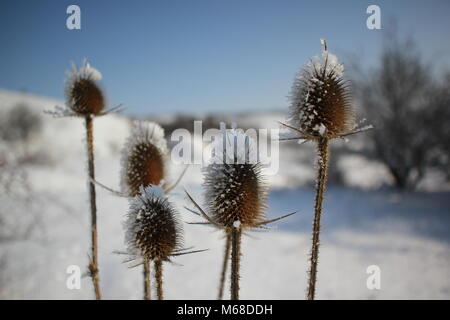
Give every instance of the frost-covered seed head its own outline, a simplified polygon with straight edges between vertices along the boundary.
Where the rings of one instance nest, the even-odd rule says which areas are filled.
[[[130,201],[130,207],[125,225],[126,231],[125,239],[129,254],[135,257],[139,257],[150,260],[155,260],[168,261],[175,250],[181,249],[182,243],[182,229],[178,219],[178,215],[173,206],[165,196],[163,191],[160,187],[151,185],[145,188],[141,188],[141,192]]]
[[[246,156],[238,153],[234,158],[236,163],[230,162],[229,158],[219,164],[216,158],[204,169],[204,181],[206,204],[209,212],[214,221],[218,224],[226,228],[231,228],[237,220],[242,228],[250,228],[263,220],[267,195],[267,188],[263,180],[261,172],[261,165],[258,163],[238,163],[238,161],[246,158]],[[234,130],[227,131],[227,138],[233,137],[240,138],[237,136],[242,135],[248,139],[252,139],[241,132]],[[215,143],[222,144],[222,138],[218,138]],[[237,149],[235,152],[244,152],[246,151]]]
[[[97,83],[101,78],[100,72],[94,68],[85,60],[80,68],[78,68],[72,64],[73,70],[66,73],[69,75],[66,81],[66,86],[65,90],[66,94],[66,101],[67,105],[75,114],[83,116],[90,115],[97,115],[101,113],[105,106],[105,101],[103,93]]]
[[[151,122],[136,122],[133,131],[128,139],[122,152],[122,168],[121,177],[122,191],[131,196],[136,196],[139,192],[141,187],[145,187],[149,185],[160,185],[165,178],[165,166],[167,151],[167,144],[164,135],[164,130],[158,124]]]
[[[355,125],[355,118],[350,99],[350,93],[348,87],[343,79],[343,65],[339,63],[337,57],[327,51],[325,43],[322,39],[324,46],[322,57],[315,57],[301,69],[294,82],[291,92],[290,119],[290,124],[303,132],[308,136],[315,137],[326,136],[329,138],[335,138],[353,129]]]

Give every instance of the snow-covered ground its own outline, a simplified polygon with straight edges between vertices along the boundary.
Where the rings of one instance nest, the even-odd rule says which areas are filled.
[[[343,158],[339,166],[353,166],[343,178],[354,188],[331,185],[326,194],[318,278],[317,299],[450,299],[450,192],[400,192],[387,187],[374,189],[390,179],[379,164],[362,163],[357,159]],[[91,299],[93,295],[90,278],[83,278],[81,290],[70,290],[66,288],[67,267],[73,264],[85,269],[89,247],[89,213],[87,201],[82,120],[74,118],[55,119],[43,115],[43,134],[34,140],[32,148],[46,155],[46,163],[28,163],[23,166],[29,186],[28,193],[0,194],[0,232],[11,226],[19,228],[32,222],[28,238],[0,239],[0,298],[60,299]],[[314,172],[308,165],[296,160],[311,155],[301,151],[305,146],[290,148],[283,147],[279,175],[270,178],[271,189],[268,216],[273,217],[296,210],[301,211],[296,215],[279,222],[274,230],[249,234],[243,241],[241,295],[242,299],[304,299],[314,192],[310,183],[314,178]],[[184,224],[185,246],[210,250],[200,253],[176,257],[173,264],[165,264],[165,294],[167,299],[212,299],[216,297],[224,241],[221,233],[205,226]],[[141,268],[129,269],[127,264],[122,263],[124,256],[112,252],[124,249],[122,224],[128,205],[127,200],[115,197],[102,189],[98,189],[98,200],[101,288],[106,299],[140,299],[142,295]],[[96,175],[98,180],[111,187],[118,188],[120,167],[120,149],[130,130],[130,121],[120,115],[109,115],[95,120]],[[181,188],[186,187],[196,199],[202,201],[201,174],[199,166],[193,166],[171,197],[179,210],[183,221],[199,221],[197,217],[182,208],[188,204]],[[63,103],[49,99],[0,90],[0,110],[5,110],[19,102],[24,102],[41,111]],[[378,265],[381,271],[381,290],[369,290],[366,285],[367,275],[366,270],[369,265]],[[174,179],[183,168],[174,165],[170,170]],[[270,123],[271,114],[264,114],[260,122]],[[363,176],[358,178],[355,167],[363,171]],[[8,151],[2,145],[0,155]]]

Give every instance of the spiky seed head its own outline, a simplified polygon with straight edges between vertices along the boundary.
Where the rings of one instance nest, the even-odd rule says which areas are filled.
[[[167,154],[167,144],[164,135],[164,130],[156,123],[150,122],[136,121],[132,132],[127,141],[122,152],[122,164],[121,179],[122,191],[130,196],[134,196],[138,194],[141,187],[145,187],[149,185],[159,185],[165,180],[165,166]]]
[[[331,138],[335,138],[352,130],[355,126],[355,120],[354,111],[350,99],[350,94],[348,85],[343,78],[344,67],[340,64],[336,56],[328,52],[325,41],[321,40],[324,47],[321,57],[313,57],[300,71],[296,77],[291,92],[290,118],[289,121],[291,125],[297,128],[306,135],[312,138],[317,138],[324,136]]]
[[[236,129],[228,130],[215,141],[214,150],[219,150],[204,171],[204,181],[206,205],[211,216],[216,223],[226,228],[231,228],[237,221],[242,228],[250,228],[263,220],[266,206],[267,188],[262,175],[260,162],[249,161],[252,157],[249,153],[256,152],[252,138]],[[246,145],[239,145],[239,141],[246,141]],[[237,143],[237,148],[232,147]]]
[[[102,77],[99,71],[92,67],[90,65],[85,59],[82,65],[80,68],[73,64],[73,71],[68,71],[68,77],[66,80],[66,102],[68,107],[76,114],[80,116],[97,115],[103,111],[105,106],[105,99],[102,91],[97,83]]]
[[[182,244],[182,228],[178,218],[178,214],[165,195],[161,187],[151,185],[145,188],[141,188],[140,193],[130,200],[130,207],[125,224],[125,240],[129,254],[135,258],[154,260],[168,261],[173,253],[181,248]]]

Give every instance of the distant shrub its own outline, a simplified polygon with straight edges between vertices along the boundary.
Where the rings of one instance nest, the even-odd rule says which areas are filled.
[[[42,122],[40,117],[38,113],[29,106],[25,104],[21,103],[15,106],[5,115],[1,121],[0,137],[5,141],[10,142],[28,142],[31,137],[32,136],[40,132],[42,126]]]

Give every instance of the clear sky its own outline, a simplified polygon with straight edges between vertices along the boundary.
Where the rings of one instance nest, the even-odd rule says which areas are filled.
[[[0,0],[0,88],[19,90],[59,98],[63,97],[65,70],[70,68],[69,61],[80,63],[85,56],[104,76],[103,83],[110,105],[123,103],[130,113],[136,114],[244,111],[283,108],[287,106],[287,97],[295,71],[310,57],[320,53],[320,38],[327,39],[329,50],[337,54],[344,62],[354,54],[371,66],[379,54],[382,34],[389,30],[389,20],[394,17],[402,34],[412,36],[425,57],[450,66],[450,1],[400,1],[377,1],[349,0],[335,1],[239,0],[140,0],[136,1],[64,0],[53,1],[41,0]],[[369,30],[366,26],[366,9],[371,3],[381,6],[382,30]],[[81,7],[81,30],[67,30],[66,25],[66,9],[72,3]]]

